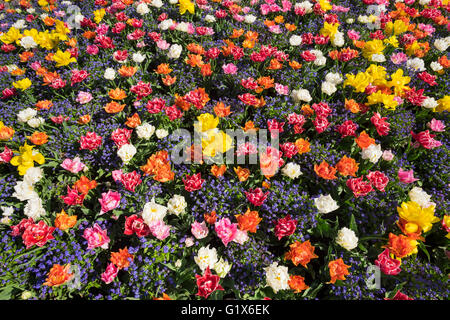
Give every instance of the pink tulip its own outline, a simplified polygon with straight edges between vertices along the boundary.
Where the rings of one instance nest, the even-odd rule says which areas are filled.
[[[408,58],[408,56],[404,53],[401,52],[391,55],[391,61],[395,64],[397,65],[402,63],[406,61]]]
[[[359,32],[352,29],[348,31],[347,32],[348,37],[352,40],[358,40],[360,38],[360,34]]]
[[[93,96],[88,92],[80,91],[77,96],[76,101],[81,104],[85,104],[89,102],[93,99]]]
[[[289,87],[287,85],[285,86],[281,84],[277,83],[275,83],[275,90],[276,90],[278,94],[283,95],[288,95],[289,91]]]
[[[115,182],[120,181],[121,181],[123,173],[121,169],[117,169],[119,170],[113,170],[112,173],[112,177]]]
[[[84,230],[83,237],[84,238],[88,241],[88,250],[100,247],[104,249],[107,249],[110,241],[109,237],[107,235],[107,229],[103,230],[98,224],[94,224],[93,228],[88,228]]]
[[[204,220],[202,223],[200,223],[196,221],[195,222],[191,224],[191,231],[195,238],[197,239],[201,239],[205,238],[208,234],[208,229]]]
[[[225,246],[227,246],[229,242],[233,241],[236,236],[237,228],[237,224],[235,223],[231,223],[231,221],[227,218],[222,218],[221,220],[215,223],[215,230],[218,236],[222,241]]]
[[[119,206],[121,197],[120,198],[120,193],[111,190],[106,193],[102,193],[102,199],[98,199],[101,205],[101,211],[100,213],[101,215],[109,211],[113,210]]]
[[[393,160],[394,156],[394,154],[390,151],[392,150],[385,150],[382,155],[383,160],[388,161],[389,161]]]
[[[418,179],[414,178],[414,173],[412,169],[408,171],[405,171],[400,168],[398,171],[398,177],[401,183],[411,183],[416,181],[420,179]]]
[[[112,263],[109,263],[105,271],[106,272],[103,272],[101,276],[101,280],[107,284],[111,283],[116,277],[118,273],[119,269]]]
[[[63,168],[73,173],[77,173],[84,169],[85,167],[85,165],[81,162],[79,157],[75,157],[73,160],[66,158],[61,165]]]
[[[161,220],[157,220],[159,221],[156,221],[149,226],[152,234],[154,236],[158,239],[161,240],[163,240],[169,236],[171,227],[169,226],[171,225],[167,225]]]
[[[222,66],[222,68],[225,74],[236,74],[238,69],[233,63],[228,63],[230,64],[226,64]]]
[[[437,120],[433,118],[430,122],[427,123],[427,127],[429,128],[433,131],[437,132],[441,132],[445,131],[445,125],[443,121]]]

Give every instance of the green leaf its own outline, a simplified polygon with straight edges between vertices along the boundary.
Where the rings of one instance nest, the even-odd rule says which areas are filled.
[[[354,231],[357,235],[358,231],[357,226],[354,215],[352,214],[350,221],[350,229]]]
[[[426,248],[425,244],[423,242],[419,242],[419,248],[424,252],[428,259],[428,262],[430,262],[430,255],[427,249]]]
[[[320,290],[323,286],[322,282],[321,284],[320,284],[315,288],[311,290],[311,293],[308,292],[308,296],[312,298],[316,297],[316,296],[319,292]],[[311,288],[307,289],[310,290],[310,289]]]
[[[12,291],[14,288],[14,286],[8,286],[0,289],[0,300],[9,300],[11,299]]]

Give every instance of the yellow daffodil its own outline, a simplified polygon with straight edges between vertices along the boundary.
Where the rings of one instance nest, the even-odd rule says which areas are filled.
[[[22,145],[19,150],[20,155],[12,158],[10,162],[12,166],[17,166],[18,168],[19,175],[25,175],[26,171],[31,167],[34,167],[34,162],[37,162],[38,164],[42,164],[46,161],[42,154],[33,149],[34,146],[30,146],[26,142],[23,147]]]
[[[32,83],[29,78],[24,78],[24,79],[14,82],[13,81],[13,86],[17,89],[19,89],[23,91],[29,88],[32,84]]]
[[[105,9],[103,7],[102,9],[96,10],[92,13],[94,13],[94,20],[97,24],[102,20],[106,13]]]
[[[179,11],[181,15],[185,14],[187,10],[190,14],[194,14],[195,11],[195,7],[194,3],[189,0],[179,0]]]
[[[56,20],[55,23],[55,31],[56,33],[65,35],[70,33],[70,29],[66,27],[64,22],[60,20]]]
[[[7,32],[0,36],[0,40],[4,43],[6,44],[10,44],[13,43],[22,38],[23,35],[19,32],[21,31],[13,27],[11,27]]]
[[[396,207],[400,218],[406,221],[405,229],[409,233],[415,233],[420,229],[425,233],[432,229],[432,224],[441,221],[438,217],[434,216],[435,206],[430,206],[426,208],[422,208],[419,204],[413,201],[403,202],[400,207]]]
[[[24,37],[28,36],[32,37],[35,42],[38,43],[39,36],[39,32],[35,29],[34,28],[29,30],[24,30],[23,35]]]
[[[55,55],[53,55],[53,60],[57,63],[56,66],[57,67],[65,66],[68,65],[73,62],[76,62],[76,59],[73,57],[71,57],[71,53],[68,51],[63,52],[60,50],[59,49]]]

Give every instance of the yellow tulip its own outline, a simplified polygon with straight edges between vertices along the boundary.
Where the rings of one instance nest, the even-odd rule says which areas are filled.
[[[435,206],[430,206],[426,208],[422,208],[419,204],[413,201],[403,202],[400,207],[397,207],[397,210],[401,219],[407,221],[406,228],[407,226],[407,231],[413,233],[417,231],[419,227],[424,231],[422,232],[427,232],[432,229],[432,224],[441,221],[438,217],[434,216]]]
[[[187,11],[192,14],[194,14],[195,10],[195,6],[194,3],[189,0],[180,0],[179,3],[179,11],[181,15],[185,14],[186,12]]]
[[[29,78],[24,78],[24,79],[14,82],[13,81],[13,86],[17,89],[19,89],[23,91],[29,88],[32,84],[32,83]]]
[[[378,39],[376,39],[369,41],[365,42],[363,49],[362,47],[363,55],[364,57],[370,61],[372,61],[372,55],[375,54],[382,54],[382,53],[385,48],[383,41]]]
[[[53,60],[58,63],[55,65],[58,67],[65,66],[73,62],[76,62],[76,59],[73,57],[71,57],[71,53],[68,51],[63,52],[60,50],[59,49],[55,55],[53,55]]]
[[[198,123],[194,124],[194,127],[196,131],[200,132],[204,132],[210,130],[215,129],[219,123],[219,117],[213,117],[215,116],[209,113],[204,113],[197,117]]]
[[[94,20],[97,24],[102,20],[106,13],[105,9],[103,7],[102,9],[96,10],[92,13],[94,13]]]
[[[18,168],[19,175],[25,175],[26,171],[31,167],[34,167],[34,162],[41,164],[45,163],[45,159],[43,155],[33,149],[34,146],[27,145],[25,142],[24,146],[20,147],[19,150],[20,155],[13,157],[10,162],[12,166],[17,166]]]
[[[0,36],[0,40],[4,43],[6,44],[10,44],[13,43],[22,38],[22,35],[19,30],[13,27],[11,27],[7,32]]]

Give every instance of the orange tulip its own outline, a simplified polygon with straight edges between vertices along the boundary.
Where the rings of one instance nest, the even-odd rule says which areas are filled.
[[[301,109],[302,113],[306,116],[310,116],[314,115],[314,110],[309,106],[311,105],[306,104],[304,105],[302,105]]]
[[[220,165],[222,166],[213,165],[211,168],[211,173],[217,178],[221,176],[225,173],[227,168],[225,164]]]
[[[74,227],[77,222],[77,216],[75,215],[71,216],[67,215],[63,208],[63,210],[56,216],[54,224],[56,228],[60,229],[60,230],[64,231],[73,227]]]
[[[200,67],[200,71],[203,77],[211,76],[213,72],[212,73],[211,66],[208,62],[208,64],[204,64]]]
[[[365,149],[369,147],[370,145],[375,144],[375,139],[371,138],[364,130],[363,132],[361,132],[358,138],[355,138],[355,140],[358,145],[361,149]]]
[[[298,28],[293,24],[286,23],[285,26],[286,29],[291,32],[296,30]]]
[[[204,58],[200,55],[194,54],[188,54],[188,58],[185,59],[185,62],[192,67],[201,67],[204,63],[202,59]]]
[[[245,39],[250,41],[257,42],[258,40],[258,36],[259,36],[258,32],[254,31],[247,31],[245,35]]]
[[[35,131],[30,137],[28,137],[31,142],[36,145],[42,145],[48,142],[48,135],[44,132],[39,132]]]
[[[384,247],[389,249],[390,252],[398,258],[403,258],[417,251],[417,246],[416,248],[417,241],[413,238],[403,235],[396,235],[390,232],[389,236],[389,240],[388,244]]]
[[[310,143],[306,140],[302,138],[299,139],[294,142],[296,143],[294,143],[298,150],[298,154],[301,154],[306,153],[310,151]]]
[[[87,39],[92,39],[96,37],[96,33],[92,31],[86,31],[83,33],[83,37]]]
[[[74,188],[75,188],[81,193],[86,195],[89,191],[90,190],[95,189],[97,185],[97,182],[94,180],[90,180],[85,176],[84,175],[77,181],[76,181],[73,187]]]
[[[161,298],[153,298],[153,300],[173,300],[165,293],[164,292]]]
[[[344,157],[336,164],[336,168],[340,174],[344,176],[345,177],[349,175],[355,177],[356,177],[356,173],[358,170],[358,163],[352,158],[348,158],[348,157],[344,155]]]
[[[129,127],[130,128],[135,128],[141,124],[141,120],[138,114],[136,113],[134,113],[132,117],[128,117],[126,123],[125,121],[125,125]]]
[[[51,108],[53,105],[52,101],[50,100],[40,100],[35,104],[36,108],[38,111],[43,109],[47,110]]]
[[[359,104],[356,101],[352,99],[349,100],[345,99],[345,106],[344,104],[345,109],[346,109],[353,113],[358,113],[360,110]]]
[[[113,114],[111,113],[116,113],[120,112],[124,109],[125,105],[126,104],[120,104],[114,101],[109,102],[111,103],[106,104],[106,107],[105,105],[104,110],[108,113]]]
[[[174,77],[170,77],[172,76],[168,75],[162,79],[163,84],[166,86],[170,86],[176,82],[177,77],[176,76]]]
[[[314,165],[314,170],[318,176],[324,179],[329,180],[333,180],[338,178],[335,176],[336,170],[335,168],[331,166],[330,166],[324,159],[320,165]]]
[[[127,77],[131,77],[136,73],[138,69],[137,67],[129,66],[122,66],[118,71],[118,72],[121,76],[126,78]]]
[[[20,62],[26,62],[35,55],[33,54],[35,53],[28,51],[26,51],[21,54],[19,54]]]
[[[134,258],[134,256],[128,252],[128,248],[126,247],[123,249],[119,249],[119,251],[117,252],[111,252],[111,256],[110,261],[117,266],[118,269],[122,269],[128,267],[130,264],[130,260],[132,261]]]
[[[205,50],[204,49],[201,45],[195,43],[191,43],[186,46],[186,48],[187,50],[195,54],[201,55],[205,54]]]
[[[310,287],[306,285],[304,281],[304,277],[297,275],[291,275],[288,281],[288,284],[291,289],[294,290],[295,293],[301,293],[301,291],[305,290],[309,288]]]
[[[54,287],[60,286],[61,285],[72,279],[74,275],[71,273],[69,273],[70,268],[70,264],[64,265],[54,264],[50,270],[47,277],[46,282],[42,284],[44,285]]]
[[[156,70],[154,71],[158,74],[162,74],[166,75],[173,71],[174,70],[169,67],[169,64],[165,63],[163,63],[158,65]]]
[[[188,111],[190,108],[191,107],[189,102],[185,100],[186,99],[182,96],[177,95],[179,94],[175,94],[175,105],[184,111]]]
[[[259,217],[259,215],[257,211],[252,211],[248,208],[246,212],[242,215],[240,214],[235,216],[238,222],[238,226],[240,230],[245,231],[251,232],[252,233],[256,233],[257,229],[257,227],[262,220],[263,219]]]
[[[215,224],[215,223],[217,219],[216,211],[214,209],[212,212],[204,214],[204,218],[207,223],[212,225]]]
[[[329,283],[333,284],[338,280],[345,280],[345,275],[349,275],[349,273],[348,268],[351,266],[344,264],[342,258],[340,258],[329,262],[328,266],[331,279]]]
[[[144,174],[153,176],[153,179],[160,182],[167,182],[173,180],[175,174],[171,170],[168,158],[168,153],[165,149],[161,151],[159,151],[148,158],[147,163],[143,166],[140,167]]]
[[[290,65],[292,69],[297,70],[301,68],[302,66],[303,65],[298,62],[294,60],[293,60],[289,62],[289,66]]]
[[[261,77],[257,79],[257,83],[265,89],[268,89],[274,87],[274,79],[270,77],[266,76],[267,77]]]
[[[88,124],[91,120],[91,116],[88,114],[82,116],[78,119],[77,123],[81,125]]]
[[[250,170],[246,168],[241,168],[239,165],[236,169],[235,167],[234,170],[236,174],[237,175],[240,182],[244,182],[249,178],[250,174]]]
[[[283,66],[284,65],[275,58],[273,58],[273,60],[272,58],[268,67],[265,69],[272,70],[278,70],[282,68]]]
[[[124,90],[120,89],[121,88],[117,88],[115,89],[111,89],[108,94],[109,94],[109,97],[114,100],[122,100],[126,98],[127,96]]]
[[[221,118],[224,117],[225,117],[231,114],[230,107],[231,106],[226,106],[225,108],[225,104],[222,102],[218,102],[214,108],[215,109],[213,109],[216,115]]]
[[[308,263],[312,260],[319,257],[314,253],[315,247],[311,245],[310,241],[308,240],[302,243],[297,241],[290,245],[290,249],[285,255],[285,260],[291,260],[296,267],[299,264],[306,268]]]
[[[13,136],[15,132],[15,131],[13,128],[5,126],[2,126],[0,129],[0,141],[5,141],[10,140]]]
[[[274,18],[274,20],[277,24],[285,22],[284,21],[284,17],[281,15],[277,16]]]

